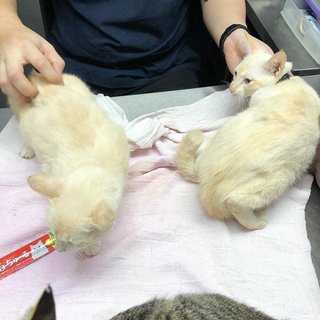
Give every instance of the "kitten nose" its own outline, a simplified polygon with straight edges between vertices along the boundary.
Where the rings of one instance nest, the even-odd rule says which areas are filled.
[[[60,252],[64,252],[67,251],[67,245],[65,243],[61,242],[57,242],[55,246],[55,249]]]

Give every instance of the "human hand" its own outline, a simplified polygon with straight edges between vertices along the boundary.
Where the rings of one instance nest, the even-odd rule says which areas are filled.
[[[30,64],[37,69],[38,72],[42,74],[45,79],[51,83],[58,84],[63,84],[62,76],[62,72],[64,68],[64,61],[57,53],[51,44],[39,35],[19,22],[13,21],[5,26],[1,26],[0,33],[0,88],[7,96],[21,101],[28,102],[39,93],[37,87],[33,86],[24,74],[24,65]]]
[[[225,59],[228,67],[231,73],[233,74],[235,67],[242,61],[244,57],[250,53],[257,51],[263,51],[268,53],[273,54],[273,52],[269,46],[263,42],[256,38],[248,34],[245,30],[241,29],[237,29],[230,34],[226,39],[223,46],[224,50]]]

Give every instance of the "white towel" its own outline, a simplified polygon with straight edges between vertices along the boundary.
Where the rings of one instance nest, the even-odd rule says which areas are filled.
[[[55,252],[0,281],[0,319],[19,319],[29,306],[33,304],[47,284],[51,285],[55,295],[58,319],[107,319],[131,306],[142,303],[155,296],[170,297],[178,293],[205,292],[217,292],[251,305],[278,319],[320,320],[320,291],[310,255],[310,246],[306,232],[304,209],[309,196],[312,177],[307,174],[267,209],[269,221],[265,229],[251,232],[245,230],[235,221],[222,222],[208,217],[199,205],[198,186],[184,181],[175,169],[172,159],[177,146],[185,131],[197,127],[214,134],[224,121],[239,111],[237,100],[226,91],[215,93],[191,105],[166,109],[137,119],[129,123],[122,111],[110,98],[99,96],[98,101],[126,130],[133,150],[130,162],[131,177],[126,185],[124,197],[115,227],[105,237],[101,253],[93,258],[81,258],[73,252],[61,253]],[[26,177],[39,169],[38,161],[20,159],[17,154],[22,143],[16,121],[12,119],[0,136],[0,216],[1,220],[0,245],[0,257],[9,252],[47,232],[45,214],[47,203],[42,196],[30,190],[26,183]]]

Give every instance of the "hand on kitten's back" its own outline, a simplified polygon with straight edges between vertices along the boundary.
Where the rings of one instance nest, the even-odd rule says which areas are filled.
[[[129,154],[127,138],[123,128],[112,122],[104,110],[98,106],[94,96],[85,84],[77,77],[64,74],[64,86],[48,84],[39,73],[33,72],[30,78],[31,83],[38,88],[39,93],[31,103],[24,103],[18,100],[9,99],[9,103],[18,120],[25,143],[20,154],[25,158],[31,158],[34,154],[40,162],[43,173],[31,175],[28,180],[30,187],[49,199],[48,219],[49,225],[56,237],[56,250],[61,251],[79,249],[87,256],[94,256],[100,251],[102,238],[115,221],[116,215],[122,196],[123,185],[126,180]]]

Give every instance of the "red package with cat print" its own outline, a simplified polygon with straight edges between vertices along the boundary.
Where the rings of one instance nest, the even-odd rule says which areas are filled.
[[[42,236],[22,247],[16,250],[1,258],[0,259],[0,280],[20,269],[28,265],[51,252],[55,250],[54,243],[55,245],[55,239],[54,234],[51,232]]]

